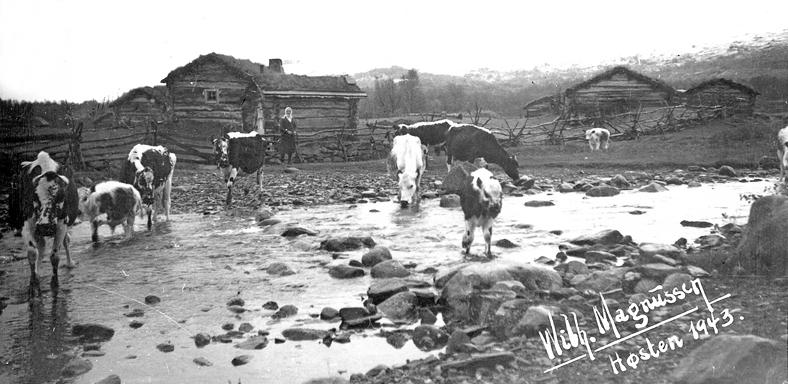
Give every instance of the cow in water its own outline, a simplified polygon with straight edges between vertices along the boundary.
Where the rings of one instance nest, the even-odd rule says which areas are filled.
[[[788,126],[787,126],[778,132],[778,158],[780,162],[781,179],[788,185]]]
[[[504,150],[495,137],[489,129],[468,124],[456,125],[448,130],[446,142],[447,152],[447,167],[450,172],[453,159],[472,162],[477,158],[483,158],[486,162],[496,164],[502,167],[506,174],[517,182],[519,178],[518,164],[516,158]]]
[[[226,205],[232,204],[232,189],[235,181],[238,175],[238,168],[248,174],[255,173],[257,183],[261,192],[263,191],[263,168],[265,161],[265,153],[267,145],[267,141],[256,132],[243,133],[237,132],[229,132],[224,137],[212,139],[215,159],[218,167],[222,172],[227,188]]]
[[[464,183],[460,196],[460,200],[465,219],[466,229],[462,239],[462,246],[468,255],[470,251],[470,247],[474,239],[474,233],[477,227],[481,227],[486,244],[486,255],[492,259],[491,246],[492,227],[502,208],[502,190],[499,182],[493,178],[492,174],[488,169],[480,168],[470,174]]]
[[[394,136],[409,134],[418,137],[423,145],[427,147],[435,147],[439,154],[439,149],[445,147],[447,133],[449,129],[457,124],[452,121],[447,119],[431,122],[419,122],[411,125],[401,124],[394,125]],[[425,156],[425,165],[427,158]]]
[[[388,172],[398,184],[398,200],[403,209],[410,204],[418,204],[421,195],[420,182],[425,168],[423,158],[422,145],[419,138],[408,134],[394,137],[392,148],[387,163]],[[394,170],[396,170],[396,176],[394,176]]]
[[[137,143],[132,149],[123,165],[120,179],[122,183],[133,185],[140,194],[147,218],[147,226],[150,231],[153,222],[158,220],[159,209],[163,210],[167,221],[169,221],[171,198],[172,179],[177,159],[175,154],[169,152],[167,148],[162,146],[151,146]]]
[[[20,217],[12,217],[12,225],[21,223],[23,236],[31,271],[30,284],[30,296],[33,297],[36,293],[41,294],[39,278],[41,259],[45,251],[47,238],[53,238],[50,259],[53,270],[50,284],[54,289],[59,285],[58,272],[59,262],[58,249],[63,246],[67,260],[66,267],[74,267],[68,247],[69,243],[68,227],[73,225],[79,214],[77,189],[75,183],[69,179],[70,173],[50,157],[48,153],[41,151],[34,161],[22,162],[22,168],[14,184],[18,190],[11,193],[16,198],[10,204],[16,206],[15,212]]]
[[[600,150],[600,145],[602,150],[607,150],[609,147],[610,138],[610,134],[609,130],[602,128],[594,128],[586,130],[585,135],[587,141],[588,139],[589,146],[592,152]]]
[[[104,224],[109,225],[113,233],[117,225],[123,225],[125,241],[132,238],[136,214],[143,214],[141,197],[137,189],[131,185],[115,181],[106,181],[95,185],[91,188],[79,188],[79,207],[81,214],[80,219],[91,224],[93,242],[98,242],[98,228]]]

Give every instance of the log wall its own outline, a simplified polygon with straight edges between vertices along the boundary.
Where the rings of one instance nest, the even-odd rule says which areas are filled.
[[[752,114],[755,102],[755,96],[741,90],[722,84],[716,84],[691,93],[683,96],[687,104],[693,106],[722,106],[731,107],[735,113]]]
[[[630,77],[625,74],[620,73],[573,91],[567,98],[577,112],[592,112],[596,111],[609,112],[622,112],[627,109],[636,109],[640,106],[649,107],[666,106],[671,95],[666,91],[656,89],[650,83]]]

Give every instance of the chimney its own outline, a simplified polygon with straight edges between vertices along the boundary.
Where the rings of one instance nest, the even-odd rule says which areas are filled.
[[[269,69],[271,72],[283,74],[284,72],[283,68],[282,61],[281,59],[269,59]]]

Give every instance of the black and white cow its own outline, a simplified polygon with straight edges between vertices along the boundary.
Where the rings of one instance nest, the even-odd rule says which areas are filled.
[[[91,188],[79,188],[79,209],[81,213],[80,220],[91,223],[93,242],[98,242],[98,227],[104,224],[109,225],[113,233],[117,225],[123,225],[125,241],[132,238],[136,214],[143,214],[141,194],[132,185],[114,181],[106,181],[95,185]]]
[[[177,159],[175,154],[169,152],[165,146],[151,146],[137,143],[132,149],[123,165],[120,181],[133,186],[137,189],[142,199],[142,202],[148,217],[147,226],[150,231],[153,222],[158,220],[159,209],[163,210],[168,222],[170,211],[172,179]]]
[[[788,185],[788,126],[787,126],[778,132],[778,158],[780,162],[781,179]]]
[[[600,145],[602,150],[607,150],[609,146],[610,138],[610,134],[609,130],[602,128],[593,128],[586,130],[585,135],[587,141],[588,139],[589,146],[592,152],[600,150]]]
[[[427,148],[431,146],[436,149],[436,153],[440,153],[441,148],[445,149],[446,138],[449,128],[456,125],[453,121],[446,119],[430,122],[419,122],[411,125],[401,124],[394,125],[394,136],[409,134],[418,137],[425,148],[425,168],[428,157]]]
[[[518,164],[516,158],[504,150],[495,137],[489,129],[468,124],[456,125],[448,129],[446,142],[447,152],[447,167],[450,172],[453,159],[472,162],[477,158],[482,158],[489,163],[493,163],[501,166],[507,175],[516,181],[519,177]]]
[[[398,200],[402,207],[406,207],[410,204],[418,204],[421,195],[420,182],[424,172],[424,162],[423,158],[422,145],[419,138],[408,134],[394,137],[391,151],[387,163],[388,172],[398,183]],[[396,170],[396,176],[394,176],[394,170]]]
[[[222,172],[227,188],[226,205],[232,204],[232,187],[238,175],[238,168],[248,174],[255,173],[257,183],[261,192],[263,191],[263,168],[265,161],[265,153],[267,145],[267,141],[260,135],[256,132],[243,133],[237,132],[229,132],[223,137],[212,140],[215,158],[218,167]]]
[[[69,178],[70,174],[61,168],[59,164],[50,157],[48,153],[41,151],[33,162],[22,162],[22,169],[15,184],[22,190],[17,195],[21,200],[12,204],[20,204],[23,220],[22,231],[31,272],[30,283],[30,296],[41,293],[39,279],[41,259],[45,251],[47,238],[53,238],[50,259],[53,270],[51,284],[53,288],[59,286],[58,273],[59,261],[58,250],[62,244],[67,258],[67,267],[74,267],[68,247],[69,241],[68,228],[79,217],[77,187]]]
[[[493,174],[488,169],[480,168],[470,174],[464,183],[460,196],[460,200],[465,219],[466,229],[462,239],[462,245],[467,255],[474,238],[474,233],[477,227],[481,227],[486,244],[486,255],[491,258],[491,244],[492,228],[495,220],[501,211],[502,205],[502,189],[500,183],[493,178]]]

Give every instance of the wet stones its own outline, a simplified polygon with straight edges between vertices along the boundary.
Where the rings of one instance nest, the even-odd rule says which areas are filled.
[[[577,256],[586,259],[586,263],[598,263],[610,261],[614,263],[617,259],[616,255],[609,252],[591,250],[586,252],[581,256]]]
[[[731,177],[737,177],[737,174],[733,167],[726,165],[722,165],[718,171],[718,174],[722,176]]]
[[[387,279],[375,281],[371,284],[367,292],[368,297],[373,304],[377,304],[381,303],[390,297],[398,293],[408,291],[407,283],[403,280],[394,278],[396,279]]]
[[[621,192],[618,188],[611,186],[605,184],[593,187],[586,192],[586,196],[593,197],[606,197],[618,195]]]
[[[211,340],[211,336],[206,333],[199,333],[194,336],[194,340],[196,347],[200,348],[210,344]]]
[[[329,307],[324,307],[321,311],[319,318],[322,320],[328,321],[333,320],[339,317],[339,311],[333,308]]]
[[[542,207],[553,206],[556,204],[551,201],[537,200],[529,200],[531,201],[527,201],[523,204],[527,207]]]
[[[115,375],[110,375],[100,380],[95,383],[96,384],[121,384],[121,380],[119,376]]]
[[[262,305],[262,308],[268,310],[277,310],[279,307],[277,303],[273,301],[268,301]]]
[[[318,233],[314,231],[300,227],[290,227],[285,230],[281,235],[283,237],[288,237],[288,238],[300,236],[301,235],[316,236]]]
[[[706,228],[712,227],[713,225],[712,223],[704,221],[696,221],[682,220],[679,224],[685,227]]]
[[[333,238],[322,241],[319,248],[331,252],[343,252],[355,250],[365,247],[371,248],[376,245],[375,241],[370,237],[345,237],[341,238]]]
[[[246,333],[250,332],[255,328],[249,323],[243,323],[239,325],[238,330],[241,332]]]
[[[92,363],[88,360],[79,357],[75,357],[68,362],[61,370],[61,374],[66,377],[73,377],[81,375],[91,370],[93,367]]]
[[[276,262],[269,265],[266,270],[269,275],[288,276],[296,273],[286,264],[282,262]]]
[[[268,208],[264,206],[258,208],[255,213],[255,220],[259,223],[263,222],[263,221],[271,219],[274,215],[274,212]]]
[[[137,329],[143,326],[145,324],[142,322],[137,320],[133,320],[129,323],[129,327],[133,329]]]
[[[280,319],[293,316],[297,314],[298,313],[298,309],[296,306],[292,305],[284,305],[276,312],[272,315],[272,319]]]
[[[388,248],[381,246],[376,246],[362,256],[361,261],[362,265],[366,267],[373,267],[382,261],[391,260],[392,256]]]
[[[631,180],[639,180],[637,181],[647,180],[651,179],[651,177],[648,173],[644,172],[636,171],[625,171],[623,175],[626,179]]]
[[[472,347],[471,338],[465,333],[460,330],[455,330],[451,335],[448,340],[446,348],[446,353],[451,354],[467,352],[472,352],[476,349]]]
[[[630,188],[631,185],[627,178],[620,174],[617,174],[610,180],[609,184],[614,187],[621,189],[626,189]]]
[[[226,306],[230,307],[231,306],[239,306],[243,307],[245,305],[245,301],[242,298],[238,297],[232,297],[226,304]]]
[[[289,328],[282,331],[282,335],[288,340],[295,341],[314,340],[318,340],[322,339],[330,333],[325,330],[305,328]]]
[[[229,331],[234,329],[234,324],[232,323],[226,323],[222,325],[221,328],[222,329],[226,331]]]
[[[624,239],[624,237],[619,231],[611,229],[607,229],[596,233],[596,234],[580,236],[574,239],[570,240],[570,243],[577,245],[594,245],[601,244],[608,245],[617,244],[621,243]]]
[[[494,245],[498,247],[510,249],[511,248],[516,248],[520,246],[516,244],[509,240],[504,238],[505,239],[500,239],[495,242]]]
[[[460,196],[456,194],[449,194],[441,196],[439,206],[445,208],[455,208],[461,206],[460,201]]]
[[[406,277],[410,275],[410,271],[407,270],[399,261],[393,260],[387,260],[377,264],[371,269],[370,273],[373,278],[387,278]]]
[[[417,317],[422,325],[431,325],[437,323],[437,318],[435,314],[428,308],[422,308],[417,308]]]
[[[143,310],[138,308],[134,308],[133,310],[129,312],[124,314],[124,316],[129,317],[140,317],[144,316],[144,312]]]
[[[157,296],[153,295],[149,295],[145,297],[144,302],[149,305],[153,305],[157,304],[161,302],[161,299]]]
[[[226,308],[229,310],[229,311],[237,314],[243,313],[247,310],[244,307],[236,305],[231,305]]]
[[[640,192],[646,192],[650,193],[663,192],[668,191],[668,189],[660,183],[653,182],[643,187],[638,190]]]
[[[235,345],[235,348],[246,350],[258,350],[262,349],[266,347],[268,343],[268,339],[264,336],[255,335],[255,336],[250,337],[246,340]]]
[[[640,265],[635,268],[635,271],[643,275],[643,276],[660,280],[660,281],[665,278],[671,274],[680,272],[683,270],[679,267],[671,266],[667,264],[661,263],[651,263],[647,264]]]
[[[436,327],[431,325],[419,325],[414,329],[413,338],[414,345],[421,350],[426,351],[442,348],[448,341],[449,337],[447,333]]]
[[[232,366],[237,366],[244,365],[251,361],[253,357],[250,355],[241,355],[234,357],[231,361]]]
[[[212,366],[213,364],[212,362],[207,359],[203,357],[198,357],[192,360],[197,365],[203,367]]]
[[[749,272],[774,276],[788,276],[788,229],[788,197],[775,195],[758,198],[751,206],[748,219],[747,230],[743,238],[738,252],[731,257],[729,263],[740,264],[745,270]]]
[[[384,316],[394,321],[406,321],[415,318],[415,311],[418,301],[416,296],[414,293],[406,291],[407,292],[400,292],[387,299],[378,306],[378,310],[382,312]]]
[[[361,277],[366,274],[364,269],[358,267],[354,267],[347,265],[337,265],[329,268],[329,275],[334,278],[339,279],[347,279]]]
[[[528,307],[524,314],[515,327],[512,333],[515,335],[519,335],[523,334],[530,337],[536,335],[538,331],[549,326],[550,324],[550,317],[555,316],[560,310],[558,307],[546,305],[536,305]]]
[[[72,334],[80,337],[82,342],[100,342],[110,340],[114,334],[114,329],[98,324],[77,324],[72,327]]]
[[[588,275],[577,275],[578,281],[573,281],[575,288],[582,291],[584,290],[588,290],[596,292],[604,292],[618,288],[621,286],[621,280],[625,271],[622,269],[618,270],[614,269],[613,270],[603,271],[596,271]]]
[[[575,192],[575,190],[572,184],[568,183],[560,183],[556,188],[559,192],[564,193]]]

